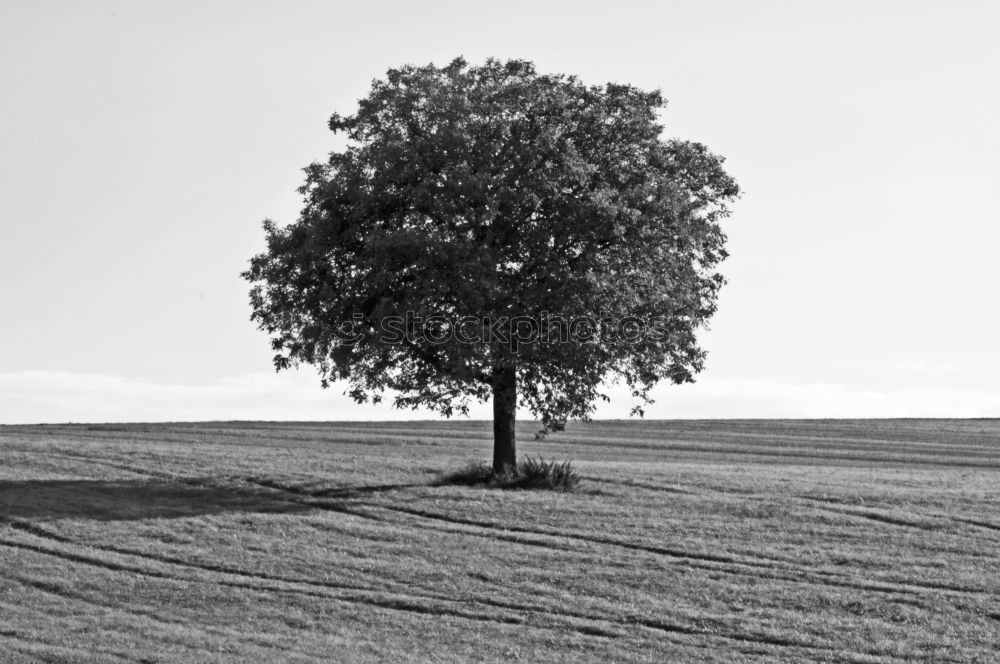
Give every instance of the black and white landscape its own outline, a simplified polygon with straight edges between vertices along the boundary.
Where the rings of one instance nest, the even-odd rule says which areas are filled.
[[[996,247],[1000,244],[999,5],[972,0],[950,3],[517,3],[117,2],[9,2],[0,7],[0,146],[0,662],[995,662],[1000,631],[1000,361]]]

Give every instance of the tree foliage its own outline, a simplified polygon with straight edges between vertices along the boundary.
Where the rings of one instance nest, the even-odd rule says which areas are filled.
[[[713,314],[724,279],[715,268],[727,256],[721,222],[739,188],[722,167],[723,159],[696,142],[662,139],[658,113],[666,105],[660,93],[621,84],[586,86],[574,76],[539,74],[531,62],[490,60],[476,67],[459,58],[445,66],[403,66],[378,79],[352,115],[332,115],[330,128],[347,136],[347,147],[306,168],[300,219],[284,228],[266,220],[267,251],[254,257],[243,276],[251,283],[252,319],[271,336],[277,369],[304,362],[317,367],[324,385],[344,379],[356,401],[379,400],[390,390],[398,407],[427,406],[445,415],[466,412],[470,403],[492,397],[502,371],[515,374],[518,402],[540,418],[546,430],[560,429],[568,419],[588,417],[607,378],[621,378],[632,388],[639,410],[657,381],[688,382],[703,366],[705,356],[695,334]],[[661,333],[629,343],[598,336],[585,342],[525,344],[516,350],[501,340],[472,344],[452,339],[440,344],[417,338],[387,344],[376,334],[388,317],[418,314],[445,337],[450,322],[465,316],[496,319],[514,316],[658,320]],[[336,331],[349,328],[366,335],[350,345]]]

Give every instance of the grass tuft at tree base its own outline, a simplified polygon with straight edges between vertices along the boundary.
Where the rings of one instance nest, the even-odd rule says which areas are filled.
[[[573,491],[579,486],[580,478],[572,467],[571,461],[558,462],[555,460],[547,461],[540,457],[523,459],[515,468],[501,474],[495,473],[489,463],[480,461],[471,463],[463,469],[444,476],[438,484],[443,485],[482,486],[489,488],[514,489],[530,489],[564,491]]]

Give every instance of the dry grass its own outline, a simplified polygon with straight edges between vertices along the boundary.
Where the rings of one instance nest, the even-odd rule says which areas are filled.
[[[544,460],[540,455],[520,460],[516,471],[510,471],[500,474],[494,473],[492,465],[484,460],[470,463],[460,470],[446,474],[437,482],[436,486],[446,486],[450,485],[471,487],[475,486],[491,489],[509,489],[563,491],[569,492],[576,490],[580,483],[580,478],[573,467],[571,461]]]
[[[648,662],[992,662],[1000,632],[1000,424],[996,421],[895,421],[642,422],[580,425],[542,442],[522,442],[521,455],[570,458],[584,482],[576,492],[504,491],[448,484],[441,479],[468,459],[489,454],[489,425],[481,423],[206,424],[0,427],[0,662],[409,661]]]

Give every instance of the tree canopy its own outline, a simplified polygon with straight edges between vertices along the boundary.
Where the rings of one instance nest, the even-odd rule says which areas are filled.
[[[726,239],[720,224],[739,189],[719,158],[700,143],[664,138],[658,114],[666,104],[659,91],[646,91],[624,84],[586,85],[572,75],[538,73],[532,62],[489,60],[475,67],[460,57],[446,66],[405,66],[387,71],[350,115],[333,114],[329,129],[347,136],[347,147],[305,168],[304,206],[297,221],[284,227],[265,220],[267,250],[253,258],[244,276],[251,284],[252,319],[270,335],[277,369],[301,363],[317,366],[323,385],[346,380],[355,401],[379,400],[389,392],[399,407],[429,407],[447,416],[466,412],[471,403],[493,398],[495,415],[510,414],[498,437],[509,437],[510,451],[493,460],[498,469],[513,462],[513,408],[521,405],[540,419],[544,431],[561,429],[570,418],[588,418],[607,379],[618,378],[630,385],[639,412],[657,381],[690,382],[706,360],[695,334],[716,311]],[[552,321],[594,321],[555,341],[543,338]],[[624,320],[644,333],[623,335]],[[497,321],[507,321],[506,336]]]

